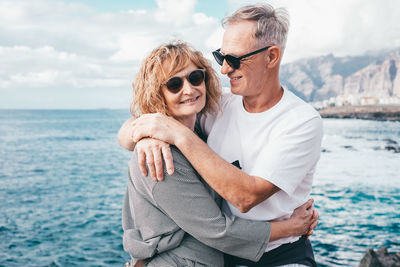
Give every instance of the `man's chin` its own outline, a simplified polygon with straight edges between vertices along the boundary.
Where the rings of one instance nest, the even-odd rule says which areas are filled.
[[[231,93],[237,95],[241,95],[242,90],[241,89],[239,86],[231,86]]]

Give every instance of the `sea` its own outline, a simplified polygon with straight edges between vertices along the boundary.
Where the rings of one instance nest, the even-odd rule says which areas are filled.
[[[129,258],[122,245],[121,210],[127,179],[127,164],[131,153],[121,148],[117,141],[117,133],[120,126],[130,115],[127,110],[0,110],[0,266],[122,266]],[[395,153],[400,143],[400,122],[376,121],[349,119],[324,119],[324,135],[320,160],[316,171],[312,195],[320,215],[320,222],[311,239],[319,266],[357,266],[366,250],[387,247],[390,252],[400,251],[400,153]]]

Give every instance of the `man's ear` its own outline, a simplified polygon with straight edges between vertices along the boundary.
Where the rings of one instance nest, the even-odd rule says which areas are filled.
[[[279,47],[275,46],[271,46],[266,52],[266,57],[267,67],[269,68],[273,68],[279,65],[280,60],[281,56],[281,50]]]

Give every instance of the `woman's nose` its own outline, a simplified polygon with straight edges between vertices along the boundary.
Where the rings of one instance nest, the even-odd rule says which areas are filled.
[[[194,87],[185,77],[182,90],[184,92],[182,93],[190,94],[194,91]]]

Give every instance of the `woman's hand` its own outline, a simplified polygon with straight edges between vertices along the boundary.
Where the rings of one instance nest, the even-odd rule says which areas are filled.
[[[306,235],[307,237],[313,234],[313,229],[317,226],[318,222],[319,214],[313,206],[313,199],[307,200],[307,202],[295,209],[290,218],[285,220],[279,221],[274,221],[270,222],[271,229],[269,242],[274,241],[279,239],[288,237],[293,236],[301,236]]]
[[[295,209],[291,216],[289,220],[293,227],[294,235],[305,235],[310,236],[318,224],[319,215],[317,211],[313,205],[314,200],[310,199],[304,204]]]

